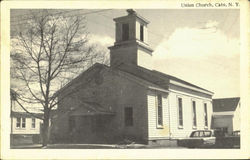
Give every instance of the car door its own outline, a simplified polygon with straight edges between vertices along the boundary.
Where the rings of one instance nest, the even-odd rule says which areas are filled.
[[[215,143],[216,138],[213,136],[211,131],[203,131],[204,140],[204,144],[210,145],[214,145]]]

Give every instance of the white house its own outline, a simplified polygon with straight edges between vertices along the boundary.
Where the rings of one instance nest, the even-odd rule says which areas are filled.
[[[57,92],[59,102],[57,118],[54,119],[52,131],[57,142],[67,142],[71,141],[79,143],[98,143],[102,142],[106,143],[116,141],[123,139],[130,139],[147,143],[168,142],[177,138],[189,136],[192,131],[199,130],[208,130],[211,128],[212,112],[212,98],[213,92],[207,90],[173,76],[162,73],[153,69],[153,65],[152,56],[153,52],[148,43],[147,30],[149,22],[133,10],[127,10],[128,16],[120,17],[114,19],[116,28],[115,33],[116,36],[114,45],[110,47],[110,66],[99,64],[95,64]]]
[[[213,117],[212,123],[212,127],[215,129],[219,129],[223,131],[228,134],[232,134],[233,131],[239,131],[240,129],[240,98],[238,97],[234,97],[236,98],[229,98],[213,99],[213,113],[212,117]]]
[[[38,143],[40,138],[41,125],[42,121],[42,120],[37,118],[37,117],[42,118],[42,114],[40,113],[34,113],[30,114],[26,112],[20,107],[17,105],[13,99],[11,99],[11,113],[10,117],[11,127],[11,131],[10,136],[11,140],[11,144],[15,144],[32,143]]]

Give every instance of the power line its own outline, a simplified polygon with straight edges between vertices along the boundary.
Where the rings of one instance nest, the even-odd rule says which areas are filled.
[[[80,13],[67,16],[65,16],[63,17],[67,18],[79,15],[87,15],[96,13],[108,11],[113,9],[104,9],[102,10],[92,11],[79,14]],[[16,25],[25,24],[28,22],[26,21],[32,19],[32,17],[28,17],[30,18],[22,19],[23,20],[18,20],[19,23],[20,22],[24,22],[22,23],[13,24],[11,25]],[[49,14],[52,15],[63,14],[71,12],[73,12],[81,10],[82,9],[77,9],[79,10],[74,10],[66,11],[58,12],[53,14]],[[13,23],[17,22],[17,21],[10,21]],[[41,15],[42,16],[37,16],[39,17],[43,16]]]

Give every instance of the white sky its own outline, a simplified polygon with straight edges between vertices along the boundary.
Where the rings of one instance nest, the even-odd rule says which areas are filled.
[[[187,10],[183,9],[153,9],[138,9],[137,12],[149,21],[148,30],[149,45],[154,49],[153,55],[154,59],[154,68],[160,71],[177,77],[194,84],[214,92],[213,98],[233,97],[240,96],[240,65],[239,18],[239,10],[235,9],[218,9],[214,10],[210,9],[205,9],[201,10],[197,9],[191,9]],[[115,36],[115,25],[113,18],[127,15],[126,10],[107,10],[107,11],[96,13],[86,15],[87,24],[87,28],[90,33],[90,42],[97,43],[105,49],[107,47],[113,45]],[[94,11],[92,10],[82,10],[78,11],[72,12],[68,14],[80,14]],[[19,16],[18,12],[13,12],[12,17]]]

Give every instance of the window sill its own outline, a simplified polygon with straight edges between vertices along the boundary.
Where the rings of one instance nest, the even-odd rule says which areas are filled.
[[[178,126],[178,129],[183,129],[183,126]]]
[[[158,129],[162,129],[165,128],[161,125],[157,125],[156,129],[157,128]]]
[[[17,128],[17,127],[14,129],[21,130],[26,130],[26,128]]]

